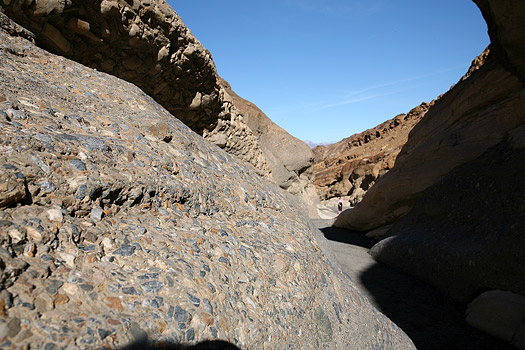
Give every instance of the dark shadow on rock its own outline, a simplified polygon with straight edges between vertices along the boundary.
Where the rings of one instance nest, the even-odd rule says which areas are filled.
[[[363,233],[350,231],[334,227],[325,227],[320,229],[328,240],[340,242],[362,247],[370,249],[376,242],[375,240],[370,238],[366,237]]]
[[[438,290],[421,280],[381,263],[376,263],[357,276],[351,276],[356,282],[356,287],[365,288],[361,291],[368,297],[373,305],[401,328],[412,340],[419,350],[457,349],[468,350],[506,350],[517,349],[510,345],[469,326],[465,321],[466,304],[454,301]],[[370,248],[377,241],[365,237],[363,233],[353,232],[340,228],[318,226],[328,240],[340,242],[366,248]]]
[[[511,346],[469,326],[465,321],[466,304],[454,301],[442,293],[426,283],[402,272],[378,263],[364,272],[360,277],[362,283],[374,300],[371,300],[377,308],[399,326],[412,339],[418,350],[449,349],[477,350],[508,349],[516,349]]]
[[[166,341],[160,341],[156,342],[145,337],[136,340],[136,341],[118,349],[121,350],[241,350],[240,348],[233,344],[227,341],[221,340],[210,340],[197,343],[193,345],[189,345],[177,343]]]

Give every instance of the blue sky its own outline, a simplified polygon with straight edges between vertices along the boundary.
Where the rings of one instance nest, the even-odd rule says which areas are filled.
[[[486,25],[479,10],[471,0],[276,0],[254,1],[227,0],[219,1],[167,0],[194,34],[211,53],[220,75],[229,82],[237,94],[254,103],[277,124],[299,139],[317,142],[336,141],[375,126],[447,91],[468,69],[472,60],[489,44]]]

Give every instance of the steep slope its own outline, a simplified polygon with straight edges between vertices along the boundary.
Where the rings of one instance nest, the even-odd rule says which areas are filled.
[[[525,34],[525,3],[511,0],[500,1],[478,0],[478,4],[488,25],[491,42],[491,50],[484,65],[458,84],[438,101],[412,131],[393,168],[372,187],[356,208],[342,214],[334,224],[359,230],[367,230],[394,223],[388,235],[392,236],[379,243],[372,251],[376,259],[389,263],[427,280],[459,300],[469,300],[481,291],[488,289],[502,289],[525,295],[525,286],[521,277],[525,271],[525,209],[523,179],[523,167],[525,139],[525,108],[524,69],[525,49],[522,39]]]
[[[192,34],[179,17],[164,0],[119,0],[85,1],[77,0],[61,1],[35,0],[31,1],[5,1],[2,6],[5,12],[19,23],[35,33],[38,44],[49,50],[101,71],[111,74],[135,84],[197,133],[209,139],[228,152],[256,167],[264,175],[275,180],[278,185],[299,194],[306,192],[306,197],[310,197],[309,183],[305,184],[297,169],[307,169],[312,166],[310,149],[302,146],[295,147],[295,163],[300,159],[304,162],[290,169],[288,160],[271,156],[275,153],[271,142],[258,142],[260,131],[251,129],[246,119],[251,117],[242,115],[244,101],[238,107],[230,98],[221,83],[211,55]],[[288,144],[297,144],[297,140],[281,129],[278,136]],[[268,118],[264,125],[273,124]]]
[[[275,124],[256,106],[252,103],[240,97],[232,90],[230,84],[223,79],[219,81],[232,100],[234,105],[238,108],[243,115],[245,121],[256,137],[261,147],[262,152],[269,166],[273,180],[283,188],[294,194],[299,195],[304,199],[308,206],[310,216],[316,217],[315,205],[318,201],[318,196],[313,184],[313,153],[306,143],[289,135],[286,131]],[[214,138],[209,138],[212,142]]]
[[[0,13],[0,79],[4,87],[0,92],[0,348],[120,348],[132,341],[141,349],[151,338],[174,344],[221,339],[242,348],[346,349],[349,343],[360,349],[394,348],[413,349],[410,340],[384,316],[377,312],[323,253],[323,241],[313,229],[296,197],[257,175],[255,169],[201,138],[134,85],[44,51],[25,39],[32,36]]]

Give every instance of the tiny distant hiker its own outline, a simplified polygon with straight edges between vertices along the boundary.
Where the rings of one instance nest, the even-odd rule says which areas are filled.
[[[342,213],[343,203],[343,199],[340,197],[338,201],[338,213],[340,214]]]

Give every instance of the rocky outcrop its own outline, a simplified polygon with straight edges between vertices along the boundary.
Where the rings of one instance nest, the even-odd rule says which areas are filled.
[[[315,209],[318,201],[318,196],[313,183],[313,165],[314,157],[312,152],[306,143],[292,136],[274,123],[256,106],[252,103],[238,96],[231,88],[230,84],[221,78],[221,85],[232,99],[233,103],[241,112],[247,125],[257,138],[264,156],[271,171],[272,178],[280,187],[285,189],[294,194],[301,196],[309,208],[309,213],[312,217],[316,217],[317,213]]]
[[[380,242],[370,251],[377,260],[388,263],[419,277],[430,281],[456,299],[467,302],[482,291],[497,289],[506,290],[525,295],[525,280],[515,277],[525,275],[525,196],[525,185],[522,174],[525,170],[525,127],[521,126],[509,134],[509,138],[483,153],[480,157],[456,168],[440,181],[426,189],[409,214],[394,224],[388,234],[392,236]]]
[[[426,188],[440,180],[454,168],[479,156],[490,147],[494,146],[505,138],[508,132],[521,124],[522,116],[518,111],[522,102],[520,95],[522,81],[502,66],[495,54],[488,54],[486,61],[477,71],[469,70],[470,77],[459,81],[450,91],[443,95],[412,130],[406,143],[396,159],[395,167],[372,188],[354,210],[347,212],[337,221],[336,225],[364,231],[391,224],[409,212]],[[472,66],[477,65],[479,61],[475,60]]]
[[[122,80],[44,51],[20,36],[11,36],[6,33],[31,35],[0,15],[0,22],[8,31],[0,30],[0,79],[3,85],[0,97],[0,348],[120,348],[132,341],[140,349],[156,338],[160,349],[174,343],[190,343],[218,339],[241,348],[347,349],[349,344],[361,349],[393,348],[412,349],[411,341],[391,322],[372,307],[351,282],[323,252],[323,242],[309,222],[303,205],[292,195],[257,175],[255,169],[198,136],[142,91]]]
[[[314,148],[315,161],[314,170],[316,187],[321,199],[326,200],[337,197],[343,197],[353,206],[357,205],[363,198],[367,191],[385,174],[394,166],[397,157],[408,138],[410,132],[442,95],[429,103],[424,102],[407,113],[399,115],[373,128],[352,136],[341,141],[327,146],[321,146]],[[468,71],[459,81],[463,81],[467,79],[485,63],[490,51],[488,47],[479,56],[474,59]]]
[[[289,168],[290,162],[282,157],[271,157],[275,153],[273,144],[260,139],[261,130],[253,129],[246,120],[253,117],[243,115],[244,102],[237,106],[221,83],[210,54],[192,34],[179,17],[163,0],[117,0],[89,1],[73,0],[63,1],[33,0],[29,1],[3,1],[3,7],[5,12],[19,23],[35,33],[37,43],[47,49],[98,70],[111,74],[135,84],[193,130],[207,138],[225,150],[259,169],[261,174],[274,179],[282,188],[290,188],[293,193],[310,193],[304,177],[296,171],[309,168],[311,154],[302,146],[295,147],[303,152],[293,159],[305,162]],[[288,144],[297,145],[297,140],[280,128],[279,136]],[[266,119],[264,124],[277,129],[270,120]]]
[[[395,160],[402,147],[406,141],[409,133],[435,102],[423,103],[406,114],[402,114],[373,128],[352,136],[334,144],[314,148],[315,160],[314,170],[315,178],[315,185],[321,198],[325,200],[336,197],[344,197],[353,206],[360,202],[367,191],[378,179],[394,166]]]
[[[469,300],[479,293],[488,289],[499,289],[525,295],[525,285],[522,279],[515,279],[525,273],[525,254],[522,248],[525,244],[525,188],[522,180],[525,143],[525,94],[522,63],[525,56],[521,39],[525,33],[525,6],[519,1],[477,1],[487,22],[491,39],[491,50],[483,66],[471,73],[469,78],[461,81],[438,101],[412,131],[407,142],[398,156],[394,168],[379,180],[356,208],[344,213],[335,224],[363,231],[394,223],[386,235],[391,236],[377,244],[371,251],[375,258],[425,279],[459,300]],[[518,54],[522,54],[520,63],[515,60]]]

